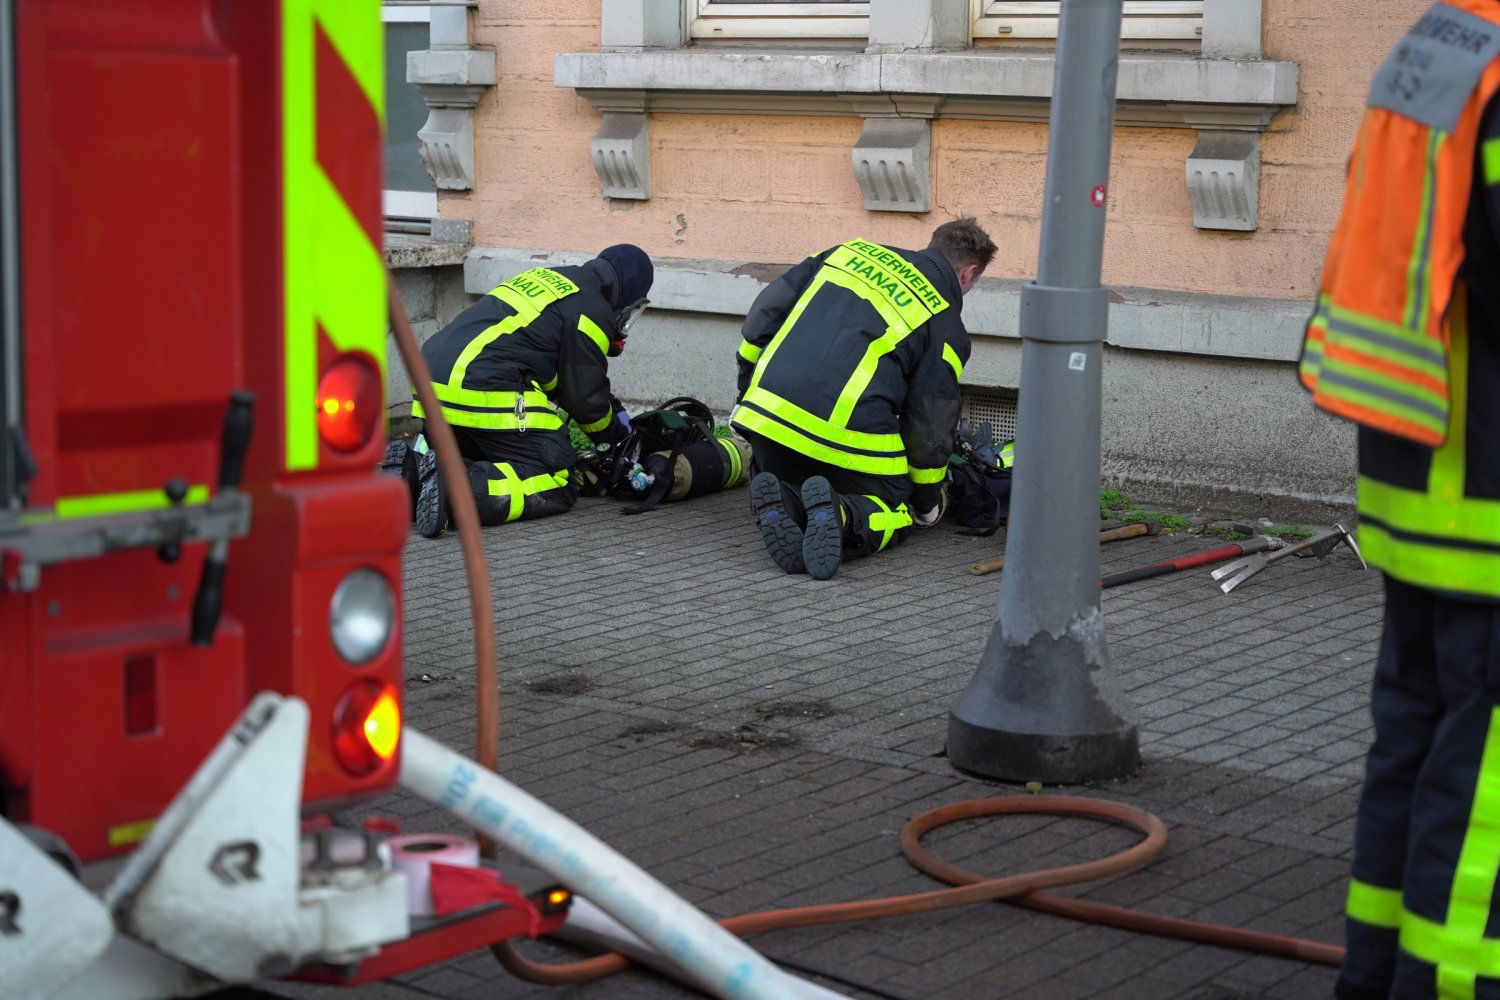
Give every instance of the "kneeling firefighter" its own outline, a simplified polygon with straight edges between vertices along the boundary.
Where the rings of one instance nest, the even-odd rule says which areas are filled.
[[[738,402],[731,425],[752,444],[758,474],[751,483],[751,506],[771,558],[787,573],[806,572],[817,580],[832,577],[843,559],[869,556],[906,537],[912,525],[931,526],[944,512],[943,485],[960,412],[959,377],[970,352],[970,339],[960,317],[962,298],[993,258],[997,246],[972,218],[940,225],[923,251],[901,250],[857,240],[820,253],[782,275],[759,295],[746,319],[738,359]]]
[[[457,316],[421,347],[436,396],[464,457],[481,524],[488,526],[564,513],[573,507],[580,489],[574,472],[575,456],[560,407],[598,444],[616,444],[628,435],[628,419],[609,389],[608,359],[622,353],[630,327],[647,302],[655,271],[647,254],[635,245],[613,245],[581,266],[531,269],[501,284]],[[423,453],[407,483],[415,489],[415,517],[418,533],[430,538],[440,536],[449,521],[449,508],[434,456],[419,444]],[[423,416],[420,403],[414,403],[413,414]]]

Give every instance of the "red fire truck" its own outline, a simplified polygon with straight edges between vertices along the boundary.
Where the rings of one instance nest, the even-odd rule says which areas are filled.
[[[148,996],[325,962],[325,978],[357,980],[505,936],[501,925],[360,964],[409,928],[404,897],[372,838],[312,848],[324,876],[310,887],[306,857],[282,865],[238,827],[275,814],[278,788],[290,789],[293,823],[387,790],[396,780],[402,711],[401,548],[408,531],[408,501],[400,481],[375,474],[383,446],[387,281],[381,253],[382,42],[378,0],[0,0],[0,765],[0,995]],[[219,821],[223,839],[202,877],[278,885],[306,921],[246,929],[238,958],[191,887],[165,899],[144,877],[168,855],[139,849],[169,817],[190,834],[180,800],[209,809],[235,776],[216,767],[283,722],[300,768],[266,762]],[[96,912],[80,899],[49,913],[63,888],[30,898],[15,887],[39,879],[36,847],[87,877],[110,858],[129,853],[138,874],[114,883]],[[58,978],[87,965],[103,946],[114,959],[110,990]],[[260,691],[289,696],[278,709],[254,699]],[[289,927],[301,938],[273,947]],[[183,967],[163,976],[164,955]]]

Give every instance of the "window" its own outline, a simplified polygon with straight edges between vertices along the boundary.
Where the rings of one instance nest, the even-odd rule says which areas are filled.
[[[1054,0],[972,0],[973,38],[990,40],[1055,40],[1058,32],[1059,3]],[[1201,38],[1204,0],[1125,0],[1121,39],[1138,43],[1196,41]]]
[[[688,0],[696,7],[689,31],[692,39],[864,39],[868,37],[870,3],[858,0],[742,0]]]
[[[431,10],[424,6],[386,6],[381,9],[384,23],[385,66],[386,136],[384,154],[385,189],[384,194],[384,213],[388,220],[430,220],[437,215],[437,195],[418,149],[417,134],[428,118],[428,108],[417,88],[406,82],[406,58],[409,51],[428,49]]]

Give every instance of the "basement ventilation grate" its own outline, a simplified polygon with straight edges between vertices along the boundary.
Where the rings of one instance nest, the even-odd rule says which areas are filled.
[[[1005,388],[992,389],[964,389],[962,399],[962,415],[974,425],[987,421],[991,424],[994,439],[997,444],[1014,439],[1016,422],[1018,395],[1017,390]]]

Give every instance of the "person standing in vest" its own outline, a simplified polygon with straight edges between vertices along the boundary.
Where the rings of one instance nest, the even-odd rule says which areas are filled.
[[[1500,617],[1500,98],[1500,0],[1449,0],[1434,4],[1389,55],[1373,80],[1367,110],[1350,163],[1348,186],[1300,360],[1300,377],[1320,408],[1358,423],[1359,540],[1367,560],[1385,573],[1386,615],[1371,699],[1375,733],[1358,811],[1347,927],[1348,951],[1337,987],[1339,1000],[1500,997]]]
[[[655,273],[648,255],[635,245],[614,245],[579,267],[533,268],[494,288],[421,346],[435,393],[464,458],[483,526],[564,513],[574,506],[579,488],[572,471],[576,458],[560,407],[598,444],[615,444],[628,433],[628,419],[611,393],[606,360],[622,353],[630,326],[645,306]],[[449,521],[449,509],[433,452],[426,451],[419,460],[406,462],[419,534],[431,538],[441,534]],[[414,402],[413,415],[423,417],[422,405]]]
[[[738,395],[731,425],[752,444],[757,474],[751,484],[751,508],[768,552],[782,570],[828,580],[844,559],[868,556],[904,539],[913,525],[932,525],[944,511],[943,485],[960,410],[959,379],[970,352],[969,337],[960,317],[962,298],[992,260],[997,246],[972,218],[938,226],[926,250],[900,250],[857,239],[816,255],[782,275],[757,297],[744,323],[738,357]]]

